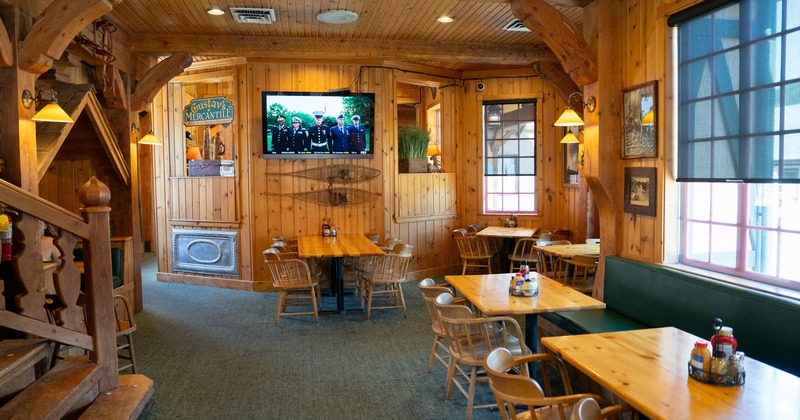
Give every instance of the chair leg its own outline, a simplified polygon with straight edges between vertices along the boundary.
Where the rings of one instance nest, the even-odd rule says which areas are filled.
[[[372,302],[374,285],[372,282],[368,282],[367,309],[366,315],[366,319],[368,320],[370,319]]]
[[[468,399],[467,404],[465,420],[470,420],[473,409],[474,403],[475,388],[476,384],[477,372],[477,366],[472,366],[469,381]]]
[[[467,260],[463,260],[462,269],[462,275],[465,275],[467,270]]]
[[[448,362],[448,370],[446,380],[446,387],[445,400],[449,400],[451,394],[455,379],[456,369],[456,362],[455,357],[451,356]]]
[[[137,373],[136,361],[134,349],[134,345],[133,340],[132,333],[130,333],[126,335],[128,346],[129,354],[130,356],[132,373],[135,374]]]
[[[279,320],[280,318],[282,305],[284,304],[284,295],[285,291],[280,289],[279,294],[278,301],[276,305],[275,323],[274,324],[275,326],[279,326]]]
[[[405,318],[407,318],[407,313],[406,304],[404,298],[404,296],[401,285],[399,283],[395,285],[397,288],[397,293],[399,294],[400,302],[402,306],[403,316]]]
[[[440,337],[437,333],[434,337],[432,350],[429,358],[428,373],[432,373],[433,365],[434,361],[438,346],[439,346]]]
[[[311,297],[314,316],[316,324],[319,325],[318,309],[317,304],[318,306],[317,296],[318,292],[318,288],[313,285],[312,284],[310,292],[311,296]]]

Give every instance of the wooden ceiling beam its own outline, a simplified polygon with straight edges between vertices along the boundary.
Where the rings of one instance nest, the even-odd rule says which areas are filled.
[[[159,90],[170,80],[184,71],[192,62],[192,58],[190,54],[186,53],[176,53],[158,63],[148,70],[142,78],[135,90],[131,95],[130,104],[130,111],[135,112],[143,110],[146,105],[150,103]]]
[[[19,56],[19,68],[34,74],[41,74],[45,72],[52,66],[53,60],[58,60],[74,37],[90,23],[113,9],[111,1],[106,0],[54,0],[39,16],[24,40],[20,43]]]
[[[5,22],[0,21],[0,66],[6,67],[10,67],[13,63],[13,50],[9,35],[4,23]]]
[[[189,35],[131,35],[129,41],[130,52],[141,54],[159,54],[181,52],[210,56],[230,55],[247,57],[280,58],[295,55],[308,59],[330,60],[334,57],[353,61],[382,59],[387,60],[419,60],[440,61],[444,57],[450,62],[467,62],[515,65],[525,65],[540,61],[556,61],[557,59],[548,48],[537,48],[530,45],[505,45],[501,49],[497,45],[481,44],[442,44],[434,42],[416,42],[389,40],[366,40],[283,37]]]
[[[533,65],[533,71],[542,77],[546,83],[548,83],[565,103],[568,102],[569,95],[574,92],[581,90],[579,88],[575,83],[563,69],[561,66],[555,63],[537,63]],[[580,112],[581,110],[576,110],[576,112]]]
[[[550,49],[554,52],[564,69],[578,86],[582,86],[596,82],[598,78],[596,60],[584,38],[565,18],[558,10],[543,0],[511,0],[511,8],[515,17],[524,23],[526,27],[540,36]]]

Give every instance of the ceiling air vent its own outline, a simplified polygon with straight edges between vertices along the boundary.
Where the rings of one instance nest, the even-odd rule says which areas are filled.
[[[523,22],[518,19],[514,19],[502,28],[505,30],[510,31],[530,32],[530,29],[529,29],[525,26]]]
[[[230,10],[233,16],[237,22],[242,23],[265,24],[272,24],[275,20],[275,14],[274,9],[250,8],[243,8],[231,7]]]

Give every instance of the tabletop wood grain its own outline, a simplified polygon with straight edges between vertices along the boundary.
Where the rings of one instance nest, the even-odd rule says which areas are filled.
[[[453,286],[462,295],[476,306],[484,315],[534,314],[536,313],[604,308],[606,304],[551,279],[534,272],[530,274],[537,279],[540,291],[538,297],[518,297],[509,295],[508,290],[512,274],[470,275],[448,275],[444,279]]]
[[[298,255],[302,258],[331,257],[366,256],[385,254],[380,248],[363,235],[355,234],[341,234],[334,237],[315,236],[298,236]]]
[[[515,227],[488,226],[476,234],[477,236],[507,238],[528,238],[533,236],[535,232],[535,228]]]
[[[558,245],[536,246],[534,248],[543,252],[546,254],[561,258],[571,258],[576,255],[583,254],[599,254],[600,250],[599,244],[570,244],[568,245]]]
[[[605,333],[541,338],[541,344],[549,349],[650,418],[679,419],[768,419],[797,418],[800,414],[800,378],[750,358],[745,358],[746,377],[744,386],[727,387],[702,383],[688,376],[687,362],[694,343],[700,338],[673,327]],[[746,343],[740,343],[742,349],[746,349]]]

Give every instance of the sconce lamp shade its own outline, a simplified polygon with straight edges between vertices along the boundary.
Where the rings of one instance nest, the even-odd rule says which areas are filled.
[[[641,124],[644,126],[653,126],[654,124],[654,112],[651,106],[651,109],[643,116]]]
[[[568,106],[554,124],[554,126],[564,127],[577,126],[583,126],[584,122],[581,118],[572,108]]]
[[[440,151],[438,145],[435,143],[431,143],[433,144],[429,144],[426,155],[427,156],[429,157],[435,155],[440,155]]]
[[[150,131],[148,134],[141,138],[138,142],[139,144],[158,145],[162,145],[162,142]]]
[[[572,131],[568,131],[566,135],[561,139],[560,143],[564,144],[565,143],[579,143],[579,139],[574,135]]]
[[[53,122],[74,123],[74,120],[56,103],[49,103],[36,113],[32,118],[33,121],[42,122]]]
[[[192,146],[194,147],[190,147],[186,154],[187,160],[202,160],[202,155],[198,146]]]

